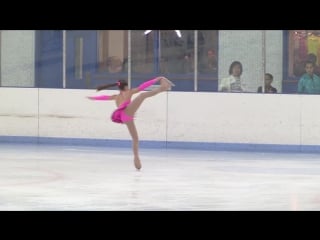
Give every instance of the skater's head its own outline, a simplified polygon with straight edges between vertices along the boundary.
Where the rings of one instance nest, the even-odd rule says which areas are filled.
[[[99,86],[96,88],[97,90],[98,91],[106,89],[113,87],[117,87],[120,88],[118,89],[123,91],[128,90],[128,85],[127,81],[123,80],[119,80],[115,83],[109,84]]]
[[[117,81],[117,85],[119,89],[120,90],[128,90],[128,85],[127,81],[123,80],[119,80]]]

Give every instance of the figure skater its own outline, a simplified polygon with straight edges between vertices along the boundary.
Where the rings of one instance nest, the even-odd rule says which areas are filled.
[[[117,81],[116,83],[98,86],[96,91],[100,91],[112,87],[118,86],[120,93],[115,95],[107,96],[109,95],[91,96],[87,98],[94,100],[115,100],[117,108],[111,115],[111,120],[116,123],[120,123],[126,125],[132,138],[132,145],[134,156],[134,164],[137,170],[141,169],[141,163],[138,152],[139,143],[138,134],[134,122],[134,116],[136,112],[139,108],[142,103],[146,98],[154,96],[160,93],[171,89],[171,87],[175,85],[165,77],[157,77],[153,79],[145,82],[140,85],[136,88],[129,89],[127,81],[121,80]],[[149,87],[154,84],[160,80],[160,86],[150,91],[144,92],[139,95],[131,101],[131,97],[135,94]]]

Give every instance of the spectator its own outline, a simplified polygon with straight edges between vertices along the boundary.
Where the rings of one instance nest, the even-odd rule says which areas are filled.
[[[217,57],[214,50],[213,49],[209,49],[207,52],[207,56],[205,57],[204,58],[201,62],[199,71],[203,73],[216,73],[217,71]]]
[[[213,49],[209,49],[211,50],[208,50],[207,55],[207,65],[209,72],[217,72],[217,58],[214,50]]]
[[[314,63],[314,73],[318,76],[320,76],[320,66],[318,65],[317,64],[317,56],[315,54],[311,53],[307,55],[307,61],[310,61]]]
[[[244,84],[241,81],[241,77],[243,70],[243,68],[241,62],[237,61],[235,61],[230,65],[229,72],[229,77],[225,78],[222,79],[218,90],[224,92],[244,92],[245,90]]]
[[[314,63],[314,73],[319,76],[320,76],[320,66],[318,65],[317,64],[317,57],[315,54],[311,53],[309,53],[304,60],[300,60],[298,59],[300,58],[296,57],[294,65],[294,75],[298,77],[301,77],[305,72],[305,65],[306,61],[309,61]],[[297,54],[294,56],[298,56]]]
[[[109,73],[116,73],[121,72],[123,67],[123,63],[122,61],[119,57],[115,56],[110,56],[112,57],[108,57],[107,62],[107,68]]]
[[[194,61],[191,53],[186,53],[184,56],[182,64],[182,72],[185,73],[192,73],[194,70]]]
[[[310,61],[306,61],[305,66],[305,74],[303,74],[298,83],[298,93],[315,94],[320,94],[320,78],[315,74],[314,73],[314,69],[315,65],[314,62]]]
[[[264,92],[267,93],[277,93],[277,89],[272,86],[271,84],[273,81],[273,75],[269,73],[266,73],[265,76],[265,85]],[[258,89],[258,93],[262,93],[263,91],[262,92],[262,87],[261,85]]]

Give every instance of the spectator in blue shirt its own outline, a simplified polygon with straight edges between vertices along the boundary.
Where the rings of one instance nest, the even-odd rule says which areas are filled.
[[[320,94],[320,77],[315,74],[314,73],[314,69],[315,65],[314,62],[310,61],[306,61],[305,65],[305,69],[306,73],[304,74],[303,74],[298,83],[298,93],[311,94]]]

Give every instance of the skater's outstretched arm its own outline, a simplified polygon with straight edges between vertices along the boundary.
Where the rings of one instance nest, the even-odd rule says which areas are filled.
[[[86,98],[93,100],[100,100],[104,101],[109,100],[115,100],[117,95],[110,95],[112,96],[106,95],[102,95],[98,96],[89,96]]]

